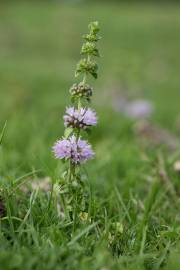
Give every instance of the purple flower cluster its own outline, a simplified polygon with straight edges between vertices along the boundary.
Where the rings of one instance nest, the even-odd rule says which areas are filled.
[[[56,158],[59,159],[63,159],[68,160],[66,159],[71,159],[72,163],[76,164],[80,164],[85,162],[88,160],[93,158],[94,154],[93,149],[92,151],[91,145],[86,142],[88,141],[82,140],[79,137],[78,139],[73,135],[67,139],[63,138],[63,139],[56,142],[53,148],[54,153]]]
[[[97,123],[97,117],[95,112],[88,108],[80,108],[79,110],[74,108],[75,107],[71,107],[66,109],[66,113],[64,117],[64,124],[66,127],[79,128],[86,129],[91,126],[95,126]]]
[[[91,127],[97,125],[97,119],[96,112],[91,109],[87,107],[87,102],[90,102],[93,91],[93,88],[87,83],[88,75],[90,75],[96,79],[98,75],[98,65],[94,58],[100,56],[98,49],[96,44],[100,38],[99,34],[99,25],[96,21],[89,24],[89,33],[83,36],[84,42],[82,46],[81,53],[83,56],[78,63],[75,73],[75,77],[82,75],[82,81],[76,83],[70,88],[71,100],[72,106],[67,108],[64,117],[63,117],[65,129],[65,137],[57,141],[53,147],[53,151],[56,158],[68,160],[75,165],[79,165],[92,158],[93,158],[94,154],[90,144],[85,140],[81,139],[81,134],[84,130],[88,132]],[[74,174],[70,165],[69,168],[70,174]]]

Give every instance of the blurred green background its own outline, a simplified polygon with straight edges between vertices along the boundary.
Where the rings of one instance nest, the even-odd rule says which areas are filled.
[[[102,40],[99,45],[102,57],[99,61],[100,68],[98,81],[91,81],[95,89],[95,93],[92,106],[98,111],[100,121],[98,126],[92,134],[92,140],[101,153],[108,152],[109,146],[132,140],[130,130],[131,122],[122,115],[114,111],[112,105],[113,93],[123,90],[136,93],[138,97],[146,98],[154,104],[155,110],[152,120],[159,125],[172,131],[178,135],[179,131],[178,120],[180,116],[180,78],[179,74],[180,58],[179,50],[180,36],[180,5],[173,3],[160,4],[150,2],[128,3],[117,1],[2,1],[0,5],[0,127],[7,119],[8,123],[5,142],[6,155],[3,157],[4,171],[26,171],[33,166],[53,169],[56,161],[52,160],[51,146],[57,138],[63,134],[62,116],[65,108],[69,103],[69,89],[74,81],[74,73],[76,64],[80,57],[79,53],[82,42],[81,35],[87,32],[87,26],[90,21],[97,19],[100,23]]]
[[[99,119],[98,126],[94,128],[90,138],[96,153],[96,158],[87,164],[89,180],[93,193],[93,204],[95,199],[95,217],[102,226],[91,234],[83,236],[82,240],[67,249],[66,244],[71,240],[72,230],[60,221],[53,204],[46,217],[41,213],[46,213],[49,193],[38,195],[37,201],[27,222],[27,228],[32,228],[20,234],[16,233],[15,241],[11,241],[11,230],[6,222],[1,232],[0,261],[4,269],[59,269],[61,263],[65,269],[76,269],[80,263],[83,269],[138,269],[158,269],[166,263],[167,254],[171,254],[167,269],[179,269],[179,260],[177,243],[179,232],[179,217],[178,204],[179,176],[173,167],[173,162],[180,158],[178,143],[173,152],[164,151],[164,145],[156,145],[156,138],[166,140],[165,144],[178,138],[180,134],[180,23],[180,5],[174,1],[140,1],[91,1],[71,0],[67,1],[0,1],[0,131],[7,120],[7,126],[0,154],[0,184],[7,183],[35,169],[39,169],[38,178],[48,176],[56,181],[62,168],[62,164],[53,158],[51,148],[55,141],[63,135],[64,130],[62,118],[66,107],[70,104],[69,88],[75,82],[74,73],[82,43],[82,35],[87,33],[87,25],[94,20],[99,20],[102,39],[98,44],[102,56],[99,60],[99,77],[97,81],[89,80],[95,90],[91,106],[97,111]],[[145,146],[140,136],[133,131],[138,121],[129,118],[114,108],[114,100],[121,103],[124,94],[134,99],[145,99],[153,104],[154,112],[149,121],[158,134],[151,139],[152,131]],[[12,203],[13,224],[17,225],[19,216],[23,218],[29,206],[29,192],[18,196],[16,192]],[[101,246],[105,228],[111,234],[111,225],[116,221],[120,222],[124,231],[111,248],[105,241],[105,251]],[[147,236],[142,226],[143,239],[139,243],[136,233],[140,230],[144,216],[147,220]],[[171,178],[163,182],[162,175],[158,175],[160,165]],[[154,194],[154,178],[158,183],[158,193]],[[73,234],[81,233],[82,225]],[[140,252],[136,250],[135,245],[140,245]],[[115,263],[117,268],[110,267]],[[146,266],[142,265],[146,259]],[[164,134],[163,130],[169,132]]]

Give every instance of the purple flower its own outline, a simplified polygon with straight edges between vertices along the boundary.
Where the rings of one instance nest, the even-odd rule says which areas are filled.
[[[147,100],[143,100],[139,99],[141,100],[135,100],[126,105],[125,111],[128,116],[132,118],[145,118],[149,117],[152,113],[153,112],[153,108],[152,104],[148,101]]]
[[[72,162],[76,164],[80,164],[85,162],[88,160],[93,158],[94,154],[93,149],[92,151],[91,145],[86,142],[88,141],[82,140],[79,138],[77,139],[74,135],[67,139],[63,138],[62,140],[58,140],[53,147],[53,151],[57,159],[71,159]]]
[[[88,108],[80,108],[79,110],[74,108],[75,107],[71,107],[66,109],[66,113],[64,117],[63,116],[64,122],[64,124],[66,127],[79,128],[85,129],[91,126],[95,126],[97,124],[97,120],[96,113],[90,109]]]

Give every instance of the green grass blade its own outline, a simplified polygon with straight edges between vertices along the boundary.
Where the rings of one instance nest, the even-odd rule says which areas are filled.
[[[0,135],[0,145],[1,145],[5,134],[5,130],[7,125],[7,121],[6,121],[3,127],[2,131]]]
[[[68,244],[68,246],[69,246],[73,244],[78,241],[81,237],[90,231],[95,227],[97,227],[95,226],[99,223],[95,222],[97,223],[94,223],[90,225],[83,230],[82,231],[82,232],[75,236]]]

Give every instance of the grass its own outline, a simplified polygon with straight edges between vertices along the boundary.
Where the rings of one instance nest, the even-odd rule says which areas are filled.
[[[156,110],[151,119],[153,124],[167,129],[178,137],[180,131],[178,121],[180,113],[179,104],[180,94],[179,90],[180,80],[179,74],[180,10],[178,5],[122,5],[115,3],[101,5],[97,3],[62,4],[14,2],[1,4],[0,19],[0,125],[2,131],[2,143],[0,151],[0,186],[6,209],[6,216],[0,219],[0,269],[136,269],[179,269],[180,259],[179,254],[179,175],[173,171],[173,162],[179,158],[179,148],[171,153],[163,146],[143,145],[132,130],[135,122],[112,110],[112,96],[115,90],[127,89],[132,95],[143,96],[154,103]],[[93,131],[91,138],[96,154],[96,159],[87,164],[88,178],[88,190],[90,197],[90,211],[92,218],[91,222],[64,222],[59,209],[59,193],[45,192],[39,189],[26,193],[20,188],[24,182],[41,179],[48,176],[55,184],[63,169],[63,165],[52,158],[51,147],[55,140],[63,134],[63,125],[61,118],[65,107],[69,101],[68,90],[74,80],[73,75],[76,63],[78,59],[82,33],[86,33],[88,22],[97,18],[101,25],[103,39],[100,45],[102,54],[99,80],[94,85],[96,90],[93,104],[99,115],[99,125]],[[162,169],[168,178],[161,175]]]

